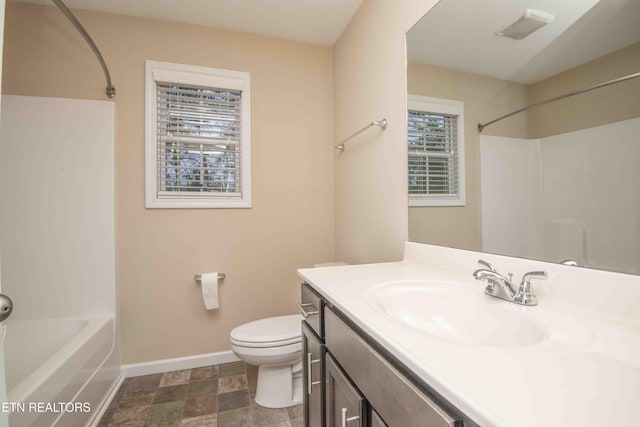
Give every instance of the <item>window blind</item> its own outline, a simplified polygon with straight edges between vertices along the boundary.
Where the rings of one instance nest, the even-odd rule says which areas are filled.
[[[414,196],[437,195],[457,195],[459,190],[458,167],[458,115],[453,115],[427,112],[423,111],[409,110],[408,115],[408,149],[409,159],[408,163],[409,195]]]
[[[156,82],[157,144],[157,180],[158,198],[182,196],[187,197],[207,197],[242,198],[242,170],[241,135],[241,90],[205,87],[167,82]]]

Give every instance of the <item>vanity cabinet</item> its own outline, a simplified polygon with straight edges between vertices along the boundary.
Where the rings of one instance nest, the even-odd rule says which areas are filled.
[[[302,328],[303,339],[304,407],[305,426],[348,427],[405,427],[417,425],[428,427],[463,427],[463,416],[448,404],[446,408],[400,371],[397,362],[392,363],[389,356],[381,354],[382,350],[377,350],[370,344],[371,338],[361,331],[344,315],[307,284],[303,282],[301,310],[305,318]],[[467,424],[465,419],[464,426],[474,426],[475,422]]]

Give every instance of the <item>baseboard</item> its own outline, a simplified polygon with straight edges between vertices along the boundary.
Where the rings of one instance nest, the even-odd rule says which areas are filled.
[[[179,370],[195,368],[205,366],[233,362],[241,360],[230,350],[221,352],[159,360],[133,364],[123,365],[121,367],[122,374],[126,378],[167,372]]]

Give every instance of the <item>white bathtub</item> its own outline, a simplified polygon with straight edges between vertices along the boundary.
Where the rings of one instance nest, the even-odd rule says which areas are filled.
[[[17,410],[10,415],[10,427],[37,426],[84,426],[89,424],[120,375],[117,358],[114,352],[115,341],[114,318],[100,317],[48,319],[48,320],[7,322],[5,345],[5,363],[8,401],[16,405]],[[84,404],[71,412],[61,410],[61,403],[76,402]],[[59,405],[53,409],[45,407],[47,402]],[[68,410],[74,407],[67,406]]]

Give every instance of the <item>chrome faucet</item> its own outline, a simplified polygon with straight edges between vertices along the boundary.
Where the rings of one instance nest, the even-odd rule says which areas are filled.
[[[487,284],[485,290],[485,294],[521,305],[530,306],[538,305],[537,298],[533,291],[530,281],[533,279],[547,279],[547,273],[543,271],[535,271],[524,274],[519,287],[512,283],[512,273],[508,274],[508,278],[497,272],[495,268],[489,263],[483,260],[477,262],[486,268],[476,270],[472,276],[477,280],[485,280]]]

